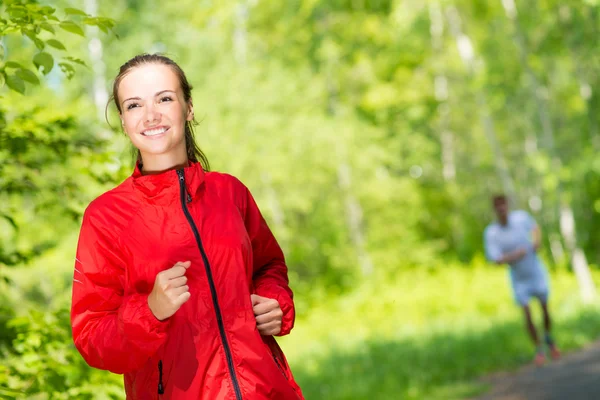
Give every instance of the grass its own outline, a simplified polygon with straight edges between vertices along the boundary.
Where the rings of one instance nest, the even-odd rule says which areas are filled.
[[[413,399],[460,399],[473,396],[486,390],[477,378],[499,370],[513,369],[530,361],[534,351],[525,334],[520,311],[514,306],[505,269],[474,262],[473,266],[450,265],[428,270],[421,269],[399,270],[394,276],[374,277],[360,281],[351,293],[336,297],[308,309],[302,308],[311,293],[296,293],[299,317],[292,334],[279,340],[308,400]],[[567,351],[579,348],[600,337],[600,316],[597,305],[580,304],[575,276],[564,271],[551,273],[552,286],[551,303],[555,324],[555,336],[561,347]],[[15,281],[10,297],[26,308],[34,304],[68,304],[73,264],[70,258],[74,250],[70,245],[51,252],[30,267],[16,269],[12,275]],[[536,321],[541,322],[540,308],[534,307]],[[600,273],[593,276],[599,283]]]
[[[476,378],[495,371],[515,368],[531,361],[533,349],[525,334],[520,311],[513,305],[505,271],[491,267],[482,267],[471,269],[454,267],[435,271],[407,271],[399,273],[393,280],[365,282],[353,293],[315,310],[299,322],[290,336],[280,340],[307,399],[460,399],[475,395],[487,389]],[[600,315],[596,306],[583,306],[578,299],[576,281],[571,273],[552,273],[553,292],[551,302],[555,323],[555,336],[562,348],[567,351],[579,348],[600,337]],[[537,320],[541,322],[540,312],[536,308]]]

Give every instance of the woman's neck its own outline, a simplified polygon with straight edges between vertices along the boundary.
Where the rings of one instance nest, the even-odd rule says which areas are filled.
[[[184,168],[190,165],[186,156],[184,157],[180,156],[160,155],[142,155],[142,162],[141,173],[144,175],[158,174],[170,170]]]

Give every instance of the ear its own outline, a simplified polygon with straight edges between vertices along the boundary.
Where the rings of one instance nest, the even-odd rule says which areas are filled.
[[[192,121],[194,118],[194,113],[193,104],[190,99],[190,101],[188,107],[188,111],[186,116],[186,120],[188,121]]]

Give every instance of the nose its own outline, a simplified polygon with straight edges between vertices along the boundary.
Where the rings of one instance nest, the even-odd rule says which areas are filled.
[[[144,116],[144,123],[146,126],[150,126],[154,125],[158,122],[160,122],[161,115],[152,102],[151,102],[144,107],[145,111]]]

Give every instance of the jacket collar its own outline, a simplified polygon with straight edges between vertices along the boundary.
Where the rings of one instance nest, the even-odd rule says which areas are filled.
[[[151,204],[167,206],[180,201],[180,186],[178,174],[176,169],[166,171],[159,174],[143,175],[141,171],[140,164],[136,163],[135,169],[132,175],[133,185],[137,193],[146,201]],[[196,162],[190,161],[189,166],[183,169],[184,173],[186,190],[193,200],[198,193],[204,181],[205,173],[200,163]]]

